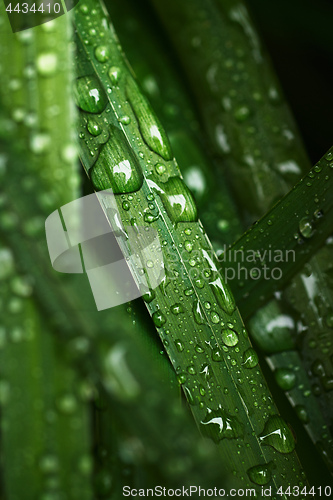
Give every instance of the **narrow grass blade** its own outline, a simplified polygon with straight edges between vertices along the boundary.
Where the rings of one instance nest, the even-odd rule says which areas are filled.
[[[123,231],[127,225],[139,224],[156,228],[162,236],[162,250],[167,267],[165,284],[154,291],[154,297],[147,305],[189,401],[195,418],[203,433],[217,442],[223,441],[220,451],[227,460],[226,471],[230,476],[228,484],[252,485],[254,467],[264,468],[270,478],[267,484],[303,482],[290,431],[277,412],[258,366],[249,369],[244,364],[244,353],[252,348],[229,290],[218,275],[214,256],[209,242],[196,216],[196,208],[189,192],[181,178],[164,132],[133,78],[120,50],[118,41],[102,8],[89,0],[76,9],[78,57],[77,104],[80,110],[81,160],[97,190],[112,188],[115,193]],[[130,163],[129,177],[122,175],[117,166],[122,160]],[[269,437],[275,430],[286,437],[273,443]],[[91,121],[97,123],[101,133],[96,136],[88,132],[92,125]],[[162,164],[165,168],[161,176],[157,173],[156,166]],[[125,248],[127,244],[125,236],[119,243]],[[92,94],[99,95],[98,100],[91,99]],[[213,423],[216,417],[223,426]],[[242,461],[238,460],[238,450],[242,455]],[[286,479],[291,470],[293,478]],[[270,474],[271,461],[275,466]],[[282,440],[287,446],[281,448]]]
[[[266,62],[261,45],[252,25],[245,4],[232,1],[201,2],[197,9],[194,2],[158,2],[153,0],[153,4],[162,17],[177,50],[193,90],[215,153],[222,158],[239,206],[242,210],[244,223],[253,222],[267,212],[278,199],[289,190],[295,179],[308,170],[308,162],[289,112]],[[327,256],[331,251],[329,246],[320,251],[301,275],[295,278],[285,298],[294,315],[299,317],[300,332],[293,328],[294,342],[298,344],[305,368],[309,374],[313,393],[320,403],[324,415],[330,421],[327,411],[332,407],[331,392],[327,383],[331,379],[332,329],[324,318],[329,318],[333,307],[332,288],[328,278],[330,257],[327,261]],[[218,147],[216,130],[221,125],[224,137],[231,146],[227,152]],[[322,447],[327,437],[323,428],[318,445]],[[327,460],[327,451],[323,451],[323,457]],[[310,289],[310,281],[317,284]],[[192,40],[197,40],[194,48]]]
[[[121,2],[114,1],[109,5],[120,38],[130,62],[139,78],[141,84],[165,126],[186,183],[191,188],[198,205],[199,215],[220,258],[223,259],[222,254],[242,231],[242,225],[221,170],[224,160],[215,158],[209,162],[200,148],[203,138],[187,95],[185,86],[170,55],[170,49],[166,41],[162,44],[160,36],[161,28],[149,8],[127,0]],[[330,419],[326,411],[324,416],[321,412],[317,397],[311,393],[311,381],[295,344],[291,329],[297,324],[298,316],[290,313],[290,307],[274,299],[264,308],[256,313],[248,323],[249,333],[252,339],[265,355],[274,376],[286,395],[314,443],[320,443],[324,434],[325,442],[326,464],[330,464],[331,434],[327,429]],[[254,250],[251,242],[246,242],[245,246],[253,256]],[[293,241],[302,252],[306,246],[296,243],[292,232]],[[253,226],[260,239],[259,224]],[[224,145],[225,137],[220,134],[218,139]],[[243,264],[255,267],[255,262]],[[315,197],[306,199],[307,203],[312,201]],[[140,39],[140,44],[132,42]],[[216,171],[211,172],[213,164]],[[251,313],[257,308],[253,305]],[[228,276],[232,275],[232,268]],[[254,294],[248,298],[255,298]]]
[[[331,148],[300,182],[260,220],[253,225],[237,242],[227,249],[221,259],[226,265],[230,272],[229,276],[238,276],[242,273],[246,276],[244,280],[230,280],[231,285],[235,298],[244,318],[251,316],[259,301],[267,302],[274,293],[284,287],[314,254],[319,249],[323,246],[332,233],[333,227],[332,209],[333,205],[333,149]]]

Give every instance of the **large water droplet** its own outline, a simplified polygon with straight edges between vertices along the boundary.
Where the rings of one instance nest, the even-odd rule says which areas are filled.
[[[302,236],[306,238],[310,238],[313,234],[313,227],[311,221],[312,220],[308,217],[305,217],[301,219],[299,223],[299,230]]]
[[[171,312],[175,315],[177,315],[184,312],[182,305],[178,303],[177,303],[172,306],[171,307]]]
[[[94,136],[97,136],[101,134],[101,130],[100,126],[97,121],[93,119],[89,119],[88,123],[87,124],[87,129],[90,134]]]
[[[124,140],[123,134],[121,130],[114,127],[107,143],[102,146],[98,159],[90,172],[92,182],[96,190],[106,190],[111,188],[114,194],[128,193],[136,191],[141,187],[143,180],[142,172],[133,151]]]
[[[193,310],[192,308],[194,318],[196,322],[196,323],[200,325],[205,323],[205,319],[201,304],[200,304],[199,300],[195,300],[193,304]]]
[[[243,363],[246,368],[254,368],[258,363],[258,356],[256,352],[253,348],[250,348],[246,350],[243,355]]]
[[[230,347],[231,347],[235,346],[238,342],[239,339],[237,333],[233,330],[229,328],[227,329],[223,329],[221,333],[221,337],[224,344]]]
[[[236,417],[232,416],[219,405],[218,410],[213,410],[207,407],[207,412],[205,417],[200,423],[200,427],[202,432],[205,436],[210,437],[216,444],[224,438],[229,439],[233,439],[241,437],[244,435],[243,426]]]
[[[54,75],[56,71],[57,67],[57,56],[55,53],[49,52],[48,52],[40,54],[37,58],[36,63],[37,70],[39,74],[46,77]]]
[[[155,326],[160,327],[164,325],[166,321],[166,319],[164,315],[159,311],[157,311],[153,313],[152,318],[155,325]]]
[[[274,415],[269,418],[264,427],[263,432],[258,436],[262,444],[271,446],[279,452],[282,453],[291,453],[295,448],[296,443],[293,434],[291,430],[285,421],[278,415]]]
[[[172,159],[172,153],[169,141],[164,130],[156,116],[150,104],[143,95],[133,78],[128,78],[126,86],[126,93],[133,110],[137,118],[142,136],[144,140],[151,150],[158,154],[166,160]]]
[[[278,368],[275,372],[275,379],[277,383],[283,390],[288,391],[292,389],[295,385],[296,381],[296,376],[294,371],[290,369],[286,368]]]
[[[195,222],[197,219],[197,209],[192,195],[187,187],[181,178],[174,176],[176,177],[170,177],[167,182],[159,185],[160,189],[157,191],[172,222],[176,223],[181,222]]]
[[[77,78],[74,93],[75,101],[78,107],[87,112],[94,113],[101,113],[105,109],[107,102],[107,98],[105,93],[98,79],[93,75]]]
[[[110,68],[108,74],[111,81],[113,85],[116,85],[118,83],[120,76],[120,70],[118,67],[114,66]]]
[[[95,50],[95,56],[98,61],[102,63],[106,62],[109,58],[110,56],[110,52],[108,47],[104,45],[100,45],[102,46],[98,46]]]
[[[262,465],[258,465],[251,468],[247,471],[249,477],[252,482],[259,485],[264,485],[268,483],[271,479],[272,475],[270,470],[273,463],[271,462],[272,463]]]

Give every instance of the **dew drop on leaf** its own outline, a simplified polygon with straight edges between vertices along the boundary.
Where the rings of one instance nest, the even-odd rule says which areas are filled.
[[[246,350],[243,355],[243,365],[247,368],[251,369],[258,365],[258,356],[256,352],[253,348],[250,348]]]
[[[261,444],[271,446],[279,452],[282,453],[291,453],[295,448],[296,443],[293,434],[291,430],[283,418],[277,415],[274,415],[269,418],[265,424],[263,432],[259,436]]]
[[[94,75],[90,75],[81,77],[76,80],[74,92],[75,101],[78,107],[87,112],[94,113],[101,113],[105,109],[107,102],[107,98],[105,93],[98,79]]]

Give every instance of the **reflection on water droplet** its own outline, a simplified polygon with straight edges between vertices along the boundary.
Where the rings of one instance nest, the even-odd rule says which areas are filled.
[[[221,335],[222,341],[223,339],[224,344],[230,347],[235,346],[238,342],[238,337],[237,333],[233,330],[228,328],[229,329],[223,329]]]
[[[95,56],[98,61],[102,63],[106,62],[109,58],[110,56],[110,52],[107,46],[103,45],[99,46],[95,49]]]
[[[296,405],[295,408],[296,413],[300,420],[304,423],[308,423],[309,420],[308,415],[306,409],[303,405]]]
[[[96,120],[90,119],[89,118],[87,125],[87,129],[90,134],[94,136],[97,136],[101,134],[101,130],[100,126]]]
[[[275,379],[277,383],[283,390],[288,391],[292,389],[295,385],[296,381],[296,376],[294,371],[290,369],[286,368],[278,368],[275,372]]]
[[[181,222],[195,222],[197,219],[197,209],[193,197],[191,193],[181,178],[174,176],[176,177],[170,177],[167,182],[159,185],[160,189],[156,191],[160,197],[167,212],[172,222],[176,223]]]
[[[141,187],[143,180],[142,171],[132,150],[123,139],[123,134],[121,130],[114,127],[107,143],[102,146],[98,159],[90,171],[91,180],[96,190],[106,190],[111,188],[114,194],[128,193],[137,191]]]
[[[192,309],[194,318],[196,322],[196,323],[200,325],[205,323],[205,320],[201,304],[200,304],[199,300],[195,300],[193,304],[193,308]]]
[[[305,217],[301,219],[299,223],[299,230],[302,236],[306,238],[310,238],[313,234],[313,229],[312,225],[311,220],[309,217]]]
[[[57,55],[54,53],[50,52],[48,53],[44,53],[40,54],[37,58],[36,63],[37,70],[39,74],[46,77],[54,75],[56,71],[57,67]]]
[[[94,113],[101,113],[105,109],[107,102],[107,98],[102,86],[99,81],[94,75],[79,77],[76,81],[74,92],[75,101],[78,107],[87,112]]]
[[[120,75],[120,70],[118,67],[114,66],[110,68],[108,74],[111,81],[113,85],[116,85],[118,83]]]
[[[250,348],[246,350],[243,355],[243,363],[245,367],[250,369],[255,367],[258,363],[258,356],[256,352],[253,348]]]
[[[264,427],[263,432],[259,436],[261,444],[271,446],[279,452],[282,453],[291,453],[295,448],[296,443],[293,434],[291,430],[284,420],[278,415],[274,415],[269,418]]]
[[[142,136],[144,140],[151,150],[160,155],[165,160],[171,160],[172,158],[171,146],[164,130],[156,116],[150,104],[141,92],[137,84],[133,78],[128,78],[126,86],[126,93],[132,108],[137,118]]]
[[[207,407],[207,412],[205,418],[200,422],[200,426],[202,433],[206,436],[210,438],[216,443],[220,441],[225,438],[228,439],[235,439],[244,436],[243,425],[239,422],[237,418],[231,415],[226,411],[219,404],[218,410],[213,410]]]
[[[166,321],[166,319],[164,315],[159,311],[157,311],[153,313],[152,318],[154,323],[156,327],[160,327],[164,325]]]
[[[57,402],[57,406],[59,410],[60,411],[65,414],[72,414],[76,411],[77,405],[76,398],[71,394],[66,394],[59,398]]]
[[[244,106],[242,106],[237,109],[234,114],[236,120],[240,122],[242,122],[246,120],[250,115],[250,111],[248,107]]]
[[[258,465],[248,469],[247,473],[251,481],[256,484],[260,485],[264,485],[268,483],[271,479],[272,475],[271,474],[271,468],[272,462],[270,462],[270,463],[262,465]]]
[[[33,153],[38,154],[42,154],[47,152],[51,146],[51,140],[50,136],[46,133],[34,133],[30,138],[30,148]]]
[[[58,471],[59,467],[59,463],[58,458],[54,455],[49,454],[45,455],[40,459],[39,464],[40,469],[43,474],[52,474]]]
[[[171,307],[171,312],[175,315],[177,315],[184,312],[182,305],[177,303],[172,306]]]

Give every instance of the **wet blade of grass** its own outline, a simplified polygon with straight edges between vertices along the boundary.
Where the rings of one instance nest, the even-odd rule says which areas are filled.
[[[1,447],[5,498],[34,500],[39,497],[62,496],[75,500],[92,498],[91,482],[92,460],[90,453],[90,422],[87,401],[81,394],[85,380],[66,355],[68,346],[58,336],[61,325],[69,322],[60,317],[65,312],[59,307],[59,324],[54,323],[42,313],[37,296],[48,295],[48,282],[44,279],[36,284],[34,269],[42,276],[38,255],[44,240],[44,223],[49,211],[77,196],[79,176],[73,141],[74,108],[70,106],[69,86],[71,75],[71,56],[68,46],[71,27],[69,20],[64,17],[54,22],[51,30],[40,27],[17,34],[11,33],[3,3],[1,9],[2,28],[0,49],[2,65],[0,95],[2,119],[1,135],[2,177],[1,213],[0,222],[2,234],[1,260],[2,280],[1,291],[3,312],[1,322]],[[27,250],[34,265],[29,265]]]
[[[244,318],[252,316],[259,299],[263,303],[268,301],[276,291],[282,289],[326,241],[331,236],[333,228],[332,208],[333,204],[333,172],[332,168],[333,152],[332,147],[300,182],[268,212],[258,221],[237,241],[230,248],[226,248],[225,253],[221,258],[230,271],[229,276],[236,275],[240,268],[247,277],[244,281],[231,280],[231,286],[237,302]],[[254,263],[258,266],[256,275],[251,273],[254,269]]]
[[[289,189],[302,171],[306,172],[309,165],[294,125],[280,91],[265,61],[264,53],[244,3],[232,1],[201,2],[195,7],[195,2],[159,2],[152,0],[170,34],[188,77],[188,81],[192,88],[214,151],[223,161],[245,223],[252,222],[262,216]],[[288,308],[298,320],[301,330],[291,329],[295,344],[299,346],[304,365],[310,377],[313,394],[318,400],[326,419],[331,420],[327,413],[332,406],[332,392],[329,387],[333,372],[330,360],[332,353],[332,330],[329,320],[333,306],[332,289],[329,273],[331,257],[327,258],[331,251],[329,245],[314,256],[304,271],[294,279],[287,293],[283,295]],[[327,437],[326,432],[322,429],[318,447],[323,449]],[[264,336],[254,326],[251,321],[252,333],[255,337]],[[330,468],[332,468],[326,449],[322,453]],[[229,148],[219,147],[220,137]],[[281,328],[281,334],[289,329]]]
[[[166,129],[186,183],[191,189],[197,202],[199,215],[220,257],[222,252],[237,239],[237,235],[242,233],[242,223],[230,195],[225,176],[222,171],[223,159],[207,159],[207,151],[200,150],[200,145],[205,145],[199,124],[193,111],[186,87],[170,55],[171,51],[166,41],[161,40],[161,27],[148,7],[128,0],[108,2],[108,6],[116,24],[116,29],[129,60],[146,94],[153,105]],[[252,319],[248,321],[249,334],[265,355],[272,371],[272,375],[283,390],[314,443],[319,443],[324,432],[327,436],[325,440],[326,461],[329,465],[331,434],[326,430],[330,424],[330,416],[321,411],[317,397],[311,393],[311,380],[303,363],[292,336],[291,326],[297,324],[298,316],[290,314],[290,308],[274,299],[268,306],[256,313]],[[255,254],[251,242],[245,242],[245,247]],[[261,237],[260,223],[254,227]],[[304,246],[297,243],[297,247],[304,250]],[[305,201],[311,203],[316,196]],[[132,42],[140,39],[140,44]],[[294,231],[291,235],[294,243]],[[327,195],[326,203],[330,203]],[[253,305],[252,312],[257,308]]]
[[[77,104],[80,110],[81,160],[97,191],[111,187],[116,193],[116,201],[120,217],[122,234],[127,227],[135,224],[154,228],[160,233],[166,269],[166,280],[149,297],[147,305],[191,406],[192,413],[203,433],[218,443],[223,439],[223,445],[218,448],[227,461],[225,470],[230,476],[228,484],[252,485],[253,478],[259,486],[259,469],[267,474],[267,485],[303,481],[290,432],[275,408],[232,297],[217,272],[215,259],[209,242],[196,216],[196,208],[189,192],[181,178],[164,132],[134,80],[121,52],[118,42],[101,6],[88,1],[76,10],[76,19],[78,54]],[[127,161],[128,173],[122,173],[119,164]],[[271,440],[272,432],[287,439]],[[125,236],[119,243],[126,250],[127,241]],[[107,211],[107,196],[102,197]],[[238,460],[238,451],[242,452],[242,460]],[[246,360],[249,354],[251,359],[250,367]],[[284,478],[278,472],[282,466]],[[97,135],[88,131],[100,130]],[[293,470],[292,478],[286,476]],[[281,448],[282,441],[288,446]]]

